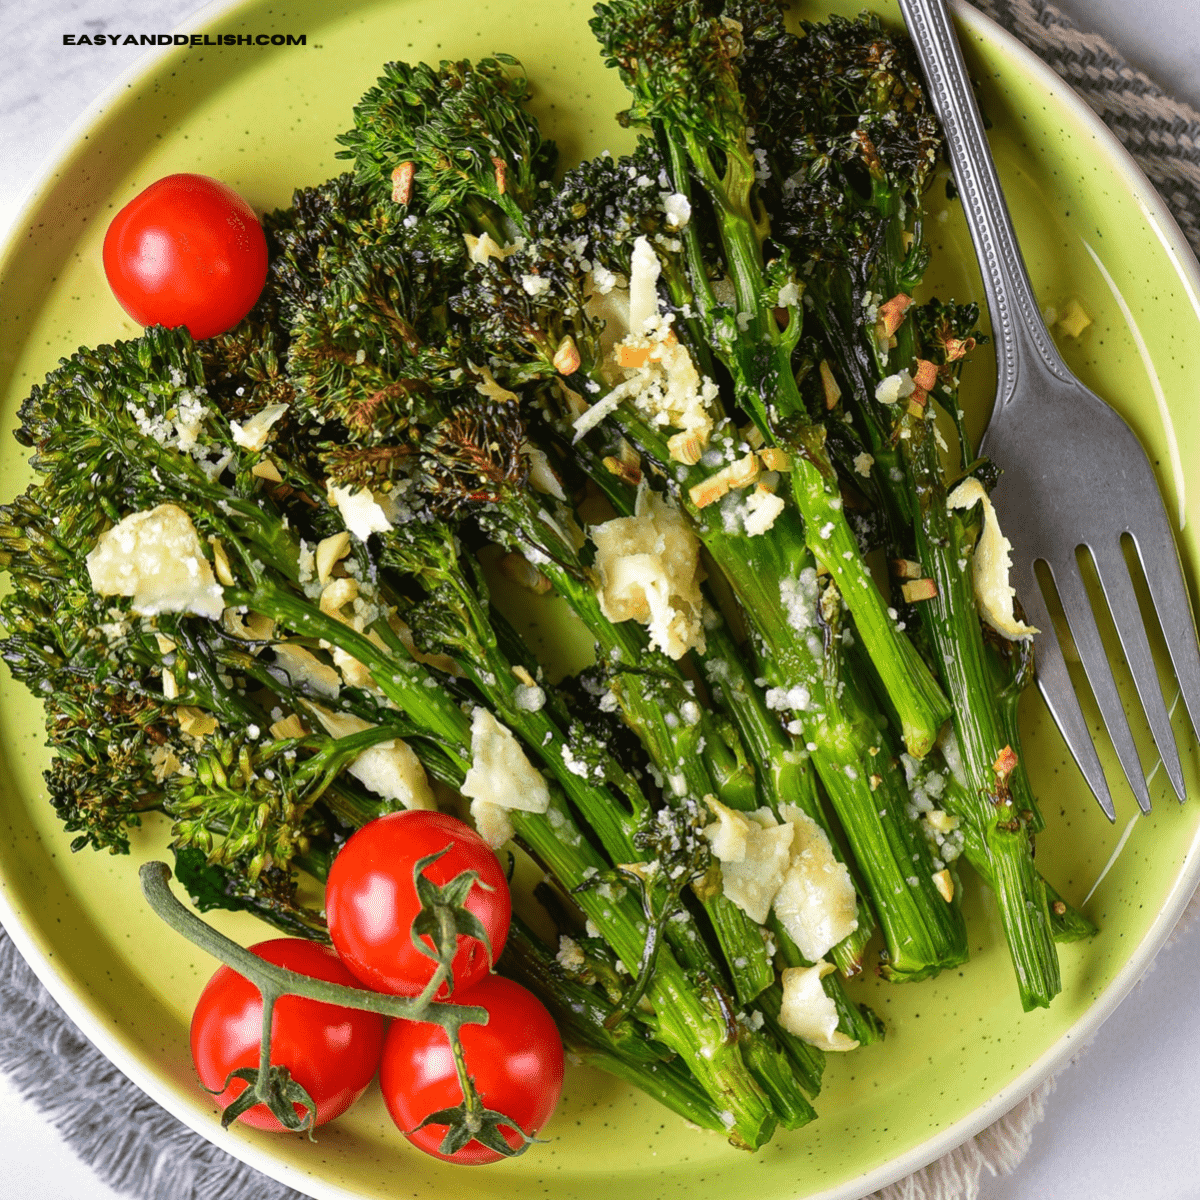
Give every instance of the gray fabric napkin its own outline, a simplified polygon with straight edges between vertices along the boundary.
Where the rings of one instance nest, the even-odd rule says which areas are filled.
[[[0,928],[0,1069],[50,1118],[76,1153],[112,1188],[139,1200],[306,1200],[302,1194],[255,1171],[189,1130],[143,1093],[94,1048],[54,1002]],[[1170,97],[1142,73],[1129,66],[1107,40],[1083,31],[1046,0],[971,0],[977,6],[1037,53],[1092,106],[1128,149],[1163,196],[1193,248],[1200,254],[1200,112]],[[961,1154],[937,1194],[948,1199],[977,1193],[979,1166],[964,1168]],[[913,1176],[908,1194],[923,1195],[922,1181]],[[1044,1092],[1033,1098],[1036,1108],[1044,1099]]]

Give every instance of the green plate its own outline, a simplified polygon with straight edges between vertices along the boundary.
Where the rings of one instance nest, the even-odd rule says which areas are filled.
[[[448,1168],[408,1148],[375,1095],[319,1135],[319,1142],[221,1128],[192,1071],[186,1039],[190,1008],[214,966],[147,912],[136,887],[137,862],[163,854],[163,825],[147,823],[131,859],[71,852],[44,796],[41,709],[23,690],[5,683],[0,711],[0,919],[58,1001],[96,1044],[145,1091],[201,1134],[268,1174],[318,1197],[533,1197],[703,1200],[748,1192],[763,1199],[860,1196],[935,1158],[996,1118],[1070,1057],[1130,989],[1167,935],[1196,883],[1199,806],[1175,802],[1160,771],[1152,778],[1153,815],[1139,820],[1131,797],[1119,797],[1117,825],[1105,822],[1035,696],[1028,698],[1026,751],[1050,826],[1039,843],[1039,864],[1060,890],[1102,926],[1095,941],[1063,948],[1064,991],[1049,1011],[1022,1015],[993,907],[974,880],[969,884],[971,963],[939,980],[905,987],[867,981],[858,990],[889,1025],[886,1043],[831,1061],[818,1121],[751,1156],[694,1129],[609,1077],[573,1067],[546,1146],[482,1172]],[[564,0],[356,0],[334,15],[325,0],[258,0],[209,10],[189,26],[199,31],[307,33],[307,47],[172,48],[101,98],[85,131],[61,155],[17,223],[0,264],[0,388],[7,428],[21,399],[63,353],[138,332],[109,295],[99,261],[107,219],[142,187],[173,170],[221,176],[261,210],[286,204],[293,187],[320,181],[339,170],[333,139],[385,59],[472,56],[503,50],[521,57],[537,87],[536,110],[569,159],[629,145],[611,115],[625,104],[619,81],[603,69],[586,25],[587,5]],[[1194,579],[1198,509],[1179,465],[1200,459],[1200,418],[1193,398],[1200,373],[1200,278],[1195,261],[1150,185],[1090,111],[1041,63],[974,10],[959,7],[971,67],[981,82],[999,164],[1040,303],[1060,308],[1074,296],[1094,320],[1080,337],[1061,342],[1067,360],[1088,385],[1119,407],[1151,450],[1171,512],[1181,517],[1184,564]],[[966,228],[937,183],[930,199],[940,294],[981,295]],[[26,478],[21,451],[6,437],[0,453],[6,497]],[[986,420],[989,369],[982,354],[972,371],[979,424]],[[261,924],[231,917],[220,926],[244,943],[264,936]],[[1198,756],[1179,709],[1176,724],[1194,791]],[[801,14],[854,13],[858,0],[819,7],[806,1]]]

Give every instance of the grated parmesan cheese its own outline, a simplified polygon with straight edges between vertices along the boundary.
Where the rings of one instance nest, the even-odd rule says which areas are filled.
[[[423,766],[415,753],[407,743],[399,739],[394,739],[366,748],[348,766],[349,773],[376,794],[399,803],[407,809],[436,810],[436,802]],[[352,714],[334,712],[317,705],[311,705],[324,728],[332,737],[339,739],[374,728],[372,724]]]
[[[947,498],[947,509],[968,509],[981,502],[983,508],[983,528],[974,551],[972,579],[976,597],[984,617],[995,630],[1010,641],[1031,637],[1039,631],[1016,618],[1013,609],[1015,590],[1009,583],[1012,545],[1001,531],[994,507],[981,483],[976,478],[967,478]]]
[[[548,812],[550,796],[545,780],[529,761],[516,737],[486,709],[480,706],[474,709],[472,721],[472,763],[461,788],[461,793],[472,801],[470,810],[478,831],[494,849],[512,836],[512,827],[505,810],[517,810],[538,813]]]

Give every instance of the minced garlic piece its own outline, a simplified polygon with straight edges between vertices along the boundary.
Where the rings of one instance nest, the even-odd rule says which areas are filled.
[[[352,544],[350,531],[342,531],[321,540],[315,549],[315,565],[319,582],[323,585],[327,584],[331,577],[333,568],[337,562],[349,555]]]
[[[602,612],[611,621],[637,620],[649,628],[651,645],[677,660],[693,647],[703,653],[706,646],[703,622],[702,574],[699,555],[700,543],[677,508],[643,486],[638,491],[634,517],[616,518],[590,529],[597,548],[595,564],[601,580],[599,595]]]
[[[176,504],[163,504],[154,509],[130,514],[100,536],[86,560],[92,587],[101,596],[119,595],[132,597],[132,611],[145,617],[171,612],[187,612],[217,620],[225,608],[222,588],[202,550],[199,536],[188,514]]]
[[[836,969],[832,963],[823,960],[811,967],[785,968],[781,977],[783,992],[779,1021],[786,1030],[808,1043],[824,1051],[850,1051],[860,1044],[837,1029],[838,1017],[836,1005],[823,989],[821,980]]]
[[[360,753],[347,768],[351,775],[376,794],[404,805],[406,809],[436,810],[436,802],[423,766],[411,746],[399,739],[393,739],[369,747]],[[313,704],[313,709],[328,734],[339,739],[374,728],[372,724],[351,714],[334,712]]]
[[[779,813],[794,831],[790,846],[790,860],[781,885],[773,901],[775,913],[805,959],[815,962],[858,928],[856,892],[846,865],[836,859],[826,832],[796,805],[784,804]]]
[[[1009,583],[1012,545],[1001,532],[994,507],[981,483],[973,477],[962,481],[947,498],[947,509],[968,509],[981,502],[983,507],[983,528],[975,548],[973,558],[973,581],[974,591],[984,617],[993,628],[1009,641],[1030,637],[1040,631],[1015,618],[1013,607],[1015,590]]]
[[[1078,338],[1083,331],[1094,322],[1077,299],[1071,298],[1067,303],[1062,313],[1057,316],[1057,326],[1069,337]]]
[[[470,810],[480,834],[494,849],[512,836],[512,827],[504,810],[544,813],[549,809],[549,790],[543,777],[530,762],[515,735],[483,707],[475,707],[472,719],[472,762],[461,788],[461,793],[472,801]]]

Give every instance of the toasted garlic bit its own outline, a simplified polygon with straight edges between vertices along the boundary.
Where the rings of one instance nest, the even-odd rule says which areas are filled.
[[[937,382],[938,370],[935,364],[929,360],[917,359],[916,364],[917,369],[913,377],[914,385],[926,393],[931,392]]]
[[[298,714],[293,713],[280,720],[275,722],[269,727],[269,731],[274,739],[278,740],[293,739],[299,739],[308,735],[308,731]]]
[[[700,437],[695,431],[676,433],[669,438],[667,443],[669,452],[672,459],[688,466],[695,465],[700,461],[708,440]]]
[[[511,669],[514,676],[526,687],[533,687],[537,686],[536,680],[524,666],[520,664],[515,664]]]
[[[1076,298],[1071,298],[1067,303],[1057,322],[1057,327],[1063,331],[1068,337],[1078,338],[1086,328],[1093,323],[1090,317]]]
[[[214,535],[208,538],[213,550],[213,565],[216,578],[223,586],[233,586],[235,581],[227,553],[220,538]]]
[[[393,169],[391,176],[392,190],[392,202],[405,205],[410,202],[414,177],[415,177],[416,165],[414,161],[406,161]]]
[[[177,718],[182,731],[193,738],[200,739],[216,731],[219,723],[215,717],[199,708],[192,706],[181,706],[176,709]]]
[[[177,647],[175,642],[161,633],[156,632],[155,637],[156,643],[160,652],[165,655],[174,651]]]
[[[901,590],[904,600],[908,603],[914,603],[934,599],[938,594],[936,582],[928,577],[902,583]]]
[[[704,576],[700,564],[700,543],[677,508],[642,485],[638,491],[634,517],[615,518],[594,527],[590,531],[597,548],[595,564],[601,583],[599,594],[602,613],[611,621],[636,620],[649,628],[651,644],[676,660],[692,648],[704,651],[703,600],[700,584]]]
[[[351,534],[344,530],[320,541],[315,550],[315,562],[318,579],[323,586],[329,582],[335,564],[349,555],[352,544]]]
[[[732,489],[743,488],[757,481],[761,473],[761,466],[758,456],[753,451],[743,457],[729,464],[698,484],[689,489],[689,496],[696,508],[704,508],[720,499]]]
[[[997,756],[992,768],[1000,782],[1006,781],[1018,764],[1018,758],[1011,746],[1006,744]]]
[[[253,476],[277,483],[283,483],[283,478],[278,468],[270,458],[264,458],[255,464],[250,471]]]
[[[1008,582],[1011,565],[1011,545],[1001,532],[994,508],[983,486],[974,478],[968,478],[956,487],[947,499],[947,509],[968,509],[981,502],[983,508],[983,528],[973,554],[972,578],[975,594],[984,618],[996,631],[1009,640],[1032,637],[1038,630],[1015,618],[1013,606],[1015,591]]]
[[[883,338],[889,338],[894,335],[904,320],[907,310],[914,302],[912,297],[904,294],[898,294],[880,306],[878,313],[877,330]]]
[[[758,456],[764,467],[769,471],[776,471],[787,474],[791,469],[791,456],[785,451],[777,447],[764,447],[758,451]]]
[[[954,886],[953,879],[948,869],[943,869],[935,873],[931,877],[935,887],[947,903],[952,902],[954,895]]]
[[[901,559],[894,559],[889,562],[892,575],[897,578],[907,580],[914,580],[922,578],[925,573],[921,563],[913,560]]]
[[[570,335],[565,335],[561,341],[552,360],[552,364],[561,375],[568,376],[575,373],[581,365],[581,357],[575,341]]]
[[[162,690],[164,698],[168,700],[174,700],[178,698],[179,691],[176,679],[172,671],[167,668],[163,668],[162,673]]]
[[[826,360],[822,360],[819,365],[819,369],[824,396],[825,405],[827,410],[835,408],[841,397],[841,390],[834,377],[831,368]]]
[[[552,587],[550,580],[522,555],[516,552],[509,552],[500,559],[498,566],[504,575],[520,586],[536,594],[542,595],[550,591]]]

